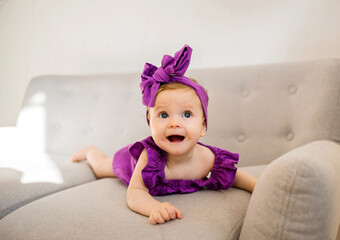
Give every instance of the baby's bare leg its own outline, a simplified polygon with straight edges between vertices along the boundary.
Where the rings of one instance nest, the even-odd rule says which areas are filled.
[[[88,162],[93,170],[93,171],[98,178],[112,177],[116,177],[113,173],[112,166],[112,158],[109,158],[101,151],[95,146],[90,146],[76,152],[72,157],[72,161],[75,162],[80,162],[86,160],[88,160]]]

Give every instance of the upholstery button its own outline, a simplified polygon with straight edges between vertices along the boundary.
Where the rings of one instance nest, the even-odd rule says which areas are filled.
[[[287,134],[286,138],[288,141],[292,141],[293,140],[295,136],[294,133],[291,132]]]
[[[289,90],[289,93],[294,94],[297,92],[297,87],[293,85],[291,85],[288,90]]]
[[[244,91],[243,89],[242,95],[245,97],[249,96],[249,92],[246,88]]]
[[[239,142],[241,142],[245,141],[246,137],[244,136],[246,135],[240,134],[237,138]]]

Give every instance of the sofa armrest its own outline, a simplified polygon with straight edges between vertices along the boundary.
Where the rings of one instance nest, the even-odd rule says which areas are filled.
[[[340,145],[330,141],[315,141],[293,150],[277,159],[267,166],[260,177],[252,196],[241,232],[240,239],[335,239],[337,234],[340,220]]]

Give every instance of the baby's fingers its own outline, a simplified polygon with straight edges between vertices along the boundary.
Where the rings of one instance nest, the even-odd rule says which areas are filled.
[[[171,220],[173,220],[177,218],[181,218],[181,214],[180,210],[179,210],[175,207],[171,205],[172,206],[167,207],[167,210],[169,215]]]
[[[176,208],[175,207],[175,212],[176,216],[178,219],[182,219],[182,215],[180,210]]]
[[[177,218],[177,219],[181,219],[182,218],[181,211],[169,203],[165,202],[158,205],[157,205],[152,209],[151,214],[149,218],[150,223],[153,224],[161,224],[167,221],[173,220]]]
[[[162,218],[166,221],[172,220],[171,219],[171,218],[169,210],[166,208],[165,208],[161,210],[160,213]]]
[[[151,224],[160,224],[165,222],[165,220],[164,220],[159,212],[156,212],[150,216],[149,220]]]
[[[170,218],[169,221],[171,219],[172,220],[176,219],[176,208],[173,207],[172,209],[168,209],[168,213]]]

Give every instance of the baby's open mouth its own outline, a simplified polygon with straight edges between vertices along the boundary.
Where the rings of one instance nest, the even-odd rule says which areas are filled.
[[[171,142],[180,142],[184,140],[184,136],[176,135],[171,135],[166,138]]]

